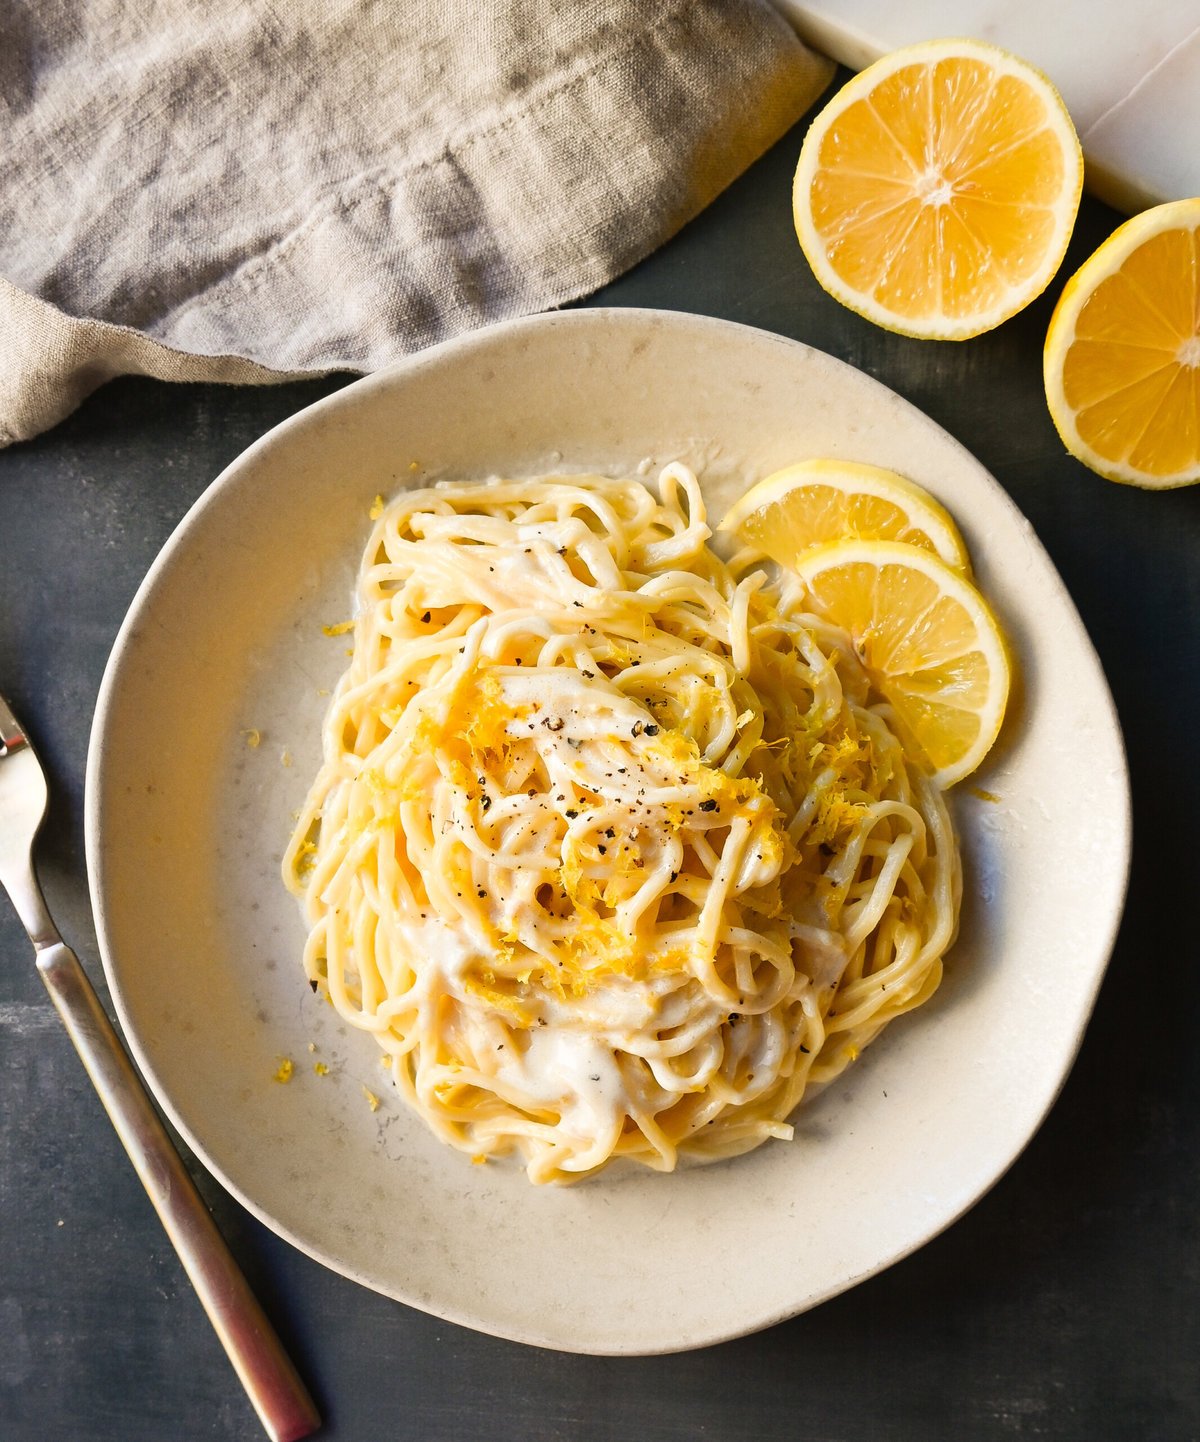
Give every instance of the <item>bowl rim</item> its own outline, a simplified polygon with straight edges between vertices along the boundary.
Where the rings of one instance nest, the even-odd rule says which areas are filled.
[[[509,319],[451,338],[355,380],[277,422],[230,461],[200,492],[163,543],[131,599],[105,665],[90,732],[85,775],[85,842],[89,891],[103,968],[123,1037],[156,1101],[201,1164],[254,1217],[301,1252],[347,1278],[446,1321],[509,1340],[557,1351],[616,1356],[662,1355],[712,1345],[759,1331],[807,1311],[913,1254],[961,1218],[1006,1175],[1028,1146],[1057,1100],[1075,1062],[1118,936],[1128,894],[1132,843],[1132,806],[1128,760],[1117,710],[1098,655],[1076,607],[1045,548],[1006,491],[965,446],[912,403],[851,364],[806,343],[743,323],[687,312],[641,307],[585,307]],[[445,359],[506,344],[510,337],[547,328],[590,329],[616,326],[662,326],[715,334],[740,333],[791,351],[812,351],[876,385],[957,450],[992,483],[994,499],[1020,521],[1030,544],[1057,587],[1074,631],[1073,642],[1095,669],[1106,704],[1099,723],[1115,743],[1121,769],[1119,829],[1111,840],[1119,861],[1120,884],[1105,897],[1097,931],[1096,959],[1069,1044],[1062,1046],[1057,1073],[1022,1141],[986,1179],[909,1243],[839,1283],[821,1287],[790,1305],[725,1327],[695,1328],[696,1334],[653,1346],[581,1345],[487,1324],[453,1306],[444,1306],[391,1289],[302,1236],[275,1217],[214,1161],[205,1143],[183,1119],[132,1020],[118,959],[110,945],[103,834],[103,777],[111,716],[130,661],[131,642],[162,578],[189,540],[196,523],[279,439],[341,410],[353,411],[361,400]]]

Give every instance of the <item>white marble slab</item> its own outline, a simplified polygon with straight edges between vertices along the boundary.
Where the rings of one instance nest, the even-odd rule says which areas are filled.
[[[962,35],[990,41],[1018,54],[1045,72],[1059,89],[1076,124],[1086,157],[1088,189],[1118,208],[1132,212],[1166,200],[1200,195],[1200,0],[774,0],[804,39],[845,65],[858,69],[887,52],[919,40]]]

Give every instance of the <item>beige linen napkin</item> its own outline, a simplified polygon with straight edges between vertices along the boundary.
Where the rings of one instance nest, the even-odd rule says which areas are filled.
[[[598,288],[668,239],[796,120],[830,79],[831,65],[805,49],[766,0],[294,0],[0,0],[0,445],[29,437],[55,423],[105,379],[128,372],[169,379],[259,383],[340,369],[366,372],[475,325],[562,304]]]

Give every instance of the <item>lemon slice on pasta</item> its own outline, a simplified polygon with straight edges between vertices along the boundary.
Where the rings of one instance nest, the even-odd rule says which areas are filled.
[[[948,566],[965,572],[969,567],[966,549],[951,516],[929,493],[897,472],[861,462],[820,458],[789,465],[756,484],[732,506],[717,529],[735,534],[743,543],[755,547],[779,564],[792,569],[798,557],[815,546],[850,538],[903,542],[936,553]]]
[[[1000,731],[1010,685],[1010,668],[1002,632],[985,600],[970,582],[929,551],[893,542],[850,539],[821,547],[802,555],[795,564],[814,611],[846,632],[857,656],[894,712],[897,733],[942,788],[948,786],[978,768]]]

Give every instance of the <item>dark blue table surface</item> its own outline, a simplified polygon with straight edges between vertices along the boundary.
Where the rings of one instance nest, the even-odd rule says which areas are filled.
[[[193,1163],[202,1191],[329,1419],[321,1435],[340,1442],[592,1439],[745,1439],[1179,1439],[1200,1437],[1200,950],[1192,909],[1200,890],[1200,487],[1156,495],[1106,483],[1065,455],[1044,406],[1040,361],[1045,328],[1062,281],[1121,219],[1085,198],[1066,267],[1045,296],[996,332],[962,344],[921,343],[882,332],[838,305],[817,287],[791,232],[790,187],[802,124],[666,247],[594,299],[594,304],[655,306],[724,316],[800,339],[861,367],[923,409],[979,457],[1027,514],[1064,577],[1106,668],[1127,738],[1134,790],[1135,850],[1127,913],[1093,1020],[1062,1098],[1017,1164],[963,1220],[907,1261],[794,1321],[709,1351],[649,1359],[599,1359],[538,1351],[461,1330],[379,1297],[323,1269],[265,1230]],[[43,992],[16,917],[0,898],[0,1437],[10,1442],[161,1442],[260,1438],[260,1430]],[[101,673],[123,614],[152,559],[188,506],[228,461],[271,425],[346,382],[339,378],[267,389],[230,389],[124,380],[106,386],[54,432],[0,454],[0,687],[34,733],[53,782],[53,806],[39,855],[50,906],[99,987],[103,985],[86,889],[82,817],[86,745]]]

